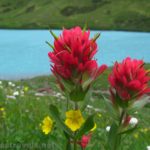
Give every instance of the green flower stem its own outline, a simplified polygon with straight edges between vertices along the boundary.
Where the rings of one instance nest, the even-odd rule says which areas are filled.
[[[68,140],[67,138],[66,150],[71,150],[72,149],[71,146],[70,137]]]
[[[122,110],[119,121],[119,126],[121,126],[124,116],[126,115],[126,111],[124,110]]]
[[[77,142],[75,138],[74,141],[74,150],[77,150]]]
[[[78,104],[79,103],[75,102],[75,110],[78,110],[79,109]]]
[[[114,147],[113,145],[112,150],[118,150],[120,146],[121,142],[121,134],[118,134],[119,130],[121,129],[122,123],[123,120],[125,115],[126,115],[126,111],[123,109],[120,115],[118,129],[117,127],[116,133],[114,139],[115,137],[114,142]]]
[[[121,142],[121,135],[116,134],[115,138],[114,136],[115,140],[114,146],[112,150],[118,150]]]

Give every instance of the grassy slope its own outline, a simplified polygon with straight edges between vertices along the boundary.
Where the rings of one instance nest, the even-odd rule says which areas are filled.
[[[148,3],[148,0],[89,0],[32,0],[28,1],[24,0],[0,0],[0,27],[3,28],[61,28],[62,26],[69,27],[76,25],[84,26],[86,22],[90,28],[97,29],[125,30],[150,31],[150,3]]]
[[[3,143],[9,143],[17,144],[19,150],[24,150],[30,147],[19,147],[24,143],[33,144],[31,149],[36,149],[35,145],[39,143],[38,148],[44,143],[49,143],[49,148],[42,147],[43,150],[49,149],[50,150],[54,149],[57,150],[62,150],[62,147],[64,147],[65,140],[62,136],[61,130],[54,128],[52,132],[53,138],[50,133],[50,135],[44,135],[40,129],[39,125],[45,116],[49,115],[49,104],[55,104],[59,109],[63,118],[65,113],[66,105],[66,100],[60,97],[52,95],[47,93],[43,96],[35,96],[39,88],[45,88],[50,87],[54,93],[60,92],[57,87],[53,76],[45,76],[41,77],[37,77],[32,79],[28,79],[19,81],[13,81],[16,86],[12,87],[8,85],[8,81],[1,81],[3,82],[0,88],[0,108],[3,107],[5,108],[6,114],[5,118],[1,118],[1,110],[0,113],[0,141]],[[106,126],[110,125],[112,121],[109,112],[106,107],[100,93],[95,91],[108,88],[107,77],[111,70],[109,69],[98,79],[93,88],[93,94],[92,98],[87,98],[87,104],[92,105],[94,109],[87,109],[84,113],[84,117],[91,113],[95,112],[97,108],[99,112],[95,119],[97,124],[97,130],[93,133],[91,141],[87,150],[94,148],[94,150],[107,150],[103,148],[103,144],[106,144],[107,134],[105,130]],[[149,122],[150,118],[149,114],[150,112],[149,105],[141,110],[137,113],[132,115],[139,119],[139,125],[138,130],[132,133],[130,137],[124,137],[121,150],[145,150],[150,141],[150,133]],[[29,87],[28,91],[25,91],[24,96],[18,95],[15,100],[6,98],[6,95],[11,95],[16,90],[20,92],[23,91],[24,87]],[[150,68],[150,64],[146,64],[146,69]],[[60,145],[61,148],[59,148],[59,143]],[[54,141],[54,136],[56,138]],[[29,144],[25,146],[30,146]],[[14,146],[14,150],[16,149]]]

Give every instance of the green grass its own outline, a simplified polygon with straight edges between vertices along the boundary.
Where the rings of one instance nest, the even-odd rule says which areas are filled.
[[[91,29],[116,30],[121,30],[144,31],[150,31],[150,3],[146,0],[81,0],[32,0],[28,1],[24,0],[0,0],[0,28],[35,29],[59,28],[66,27],[70,27],[74,26],[79,25],[83,27],[86,23]]]
[[[5,108],[5,115],[3,111],[0,111],[0,147],[4,145],[7,146],[12,150],[24,150],[28,149],[35,150],[41,146],[42,150],[46,149],[53,150],[60,150],[64,148],[65,138],[63,138],[63,134],[60,128],[54,125],[52,133],[48,135],[43,134],[39,125],[42,121],[45,116],[50,115],[49,110],[49,105],[54,104],[58,107],[62,118],[65,119],[66,101],[63,96],[57,96],[56,94],[61,92],[58,87],[53,76],[44,76],[42,77],[35,77],[35,78],[16,81],[12,81],[15,85],[14,87],[9,85],[8,81],[2,81],[2,84],[0,86],[0,108]],[[106,132],[105,128],[112,123],[112,119],[101,96],[101,90],[105,90],[109,88],[108,87],[107,77],[110,72],[110,68],[94,83],[92,90],[92,97],[87,97],[87,104],[94,107],[91,109],[85,109],[84,116],[85,118],[90,114],[98,111],[98,115],[96,116],[95,120],[97,124],[97,128],[94,132],[90,143],[88,146],[87,150],[90,150],[94,148],[94,150],[105,150],[103,146],[106,144],[107,136],[108,133]],[[121,146],[121,150],[145,150],[146,146],[150,145],[150,115],[149,117],[150,110],[150,106],[148,105],[138,112],[131,114],[139,119],[139,124],[138,129],[132,133],[130,137],[123,137],[123,142]],[[45,92],[43,96],[34,96],[41,88],[50,88],[49,93]],[[8,95],[13,95],[13,91],[19,91],[19,95],[15,99],[7,98]],[[150,64],[146,64],[146,68],[150,68]],[[14,148],[8,146],[13,146],[9,144],[14,144]],[[25,87],[28,87],[28,90],[25,90]],[[20,94],[24,91],[23,95]]]

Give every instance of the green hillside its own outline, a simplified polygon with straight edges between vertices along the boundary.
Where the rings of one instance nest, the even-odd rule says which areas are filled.
[[[0,0],[0,28],[26,28],[30,29],[39,28],[43,29],[48,28],[56,28],[69,27],[77,25],[84,26],[85,22],[91,29],[99,29],[122,30],[145,31],[150,31],[150,0]]]

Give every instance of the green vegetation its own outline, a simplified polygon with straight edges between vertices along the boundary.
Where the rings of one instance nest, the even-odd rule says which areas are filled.
[[[44,76],[42,77],[36,77],[32,79],[28,79],[16,81],[3,81],[0,84],[0,143],[0,147],[5,146],[12,150],[24,150],[28,149],[33,150],[39,149],[46,150],[46,149],[53,150],[61,150],[64,146],[65,140],[62,135],[62,131],[55,124],[53,128],[52,134],[44,135],[41,130],[40,124],[45,116],[50,115],[49,110],[49,105],[54,104],[58,106],[63,118],[65,116],[66,104],[66,99],[60,91],[57,85],[53,76]],[[100,93],[107,94],[108,84],[107,79],[110,69],[109,69],[94,83],[92,90],[92,97],[87,99],[87,104],[93,106],[92,108],[86,108],[84,113],[84,117],[85,117],[94,112],[98,112],[95,120],[97,124],[97,129],[93,133],[91,141],[88,146],[87,150],[90,150],[94,148],[94,150],[105,150],[103,146],[107,138],[107,133],[105,128],[111,124],[112,120]],[[141,110],[132,114],[135,117],[139,119],[139,125],[137,130],[132,133],[130,137],[123,137],[123,141],[122,145],[121,150],[145,150],[150,142],[150,129],[149,125],[150,115],[149,117],[150,109],[150,105],[147,105]],[[17,91],[20,93],[15,95],[17,96],[12,97],[15,91]],[[150,68],[150,64],[146,64],[146,68]],[[60,143],[60,145],[57,144]]]
[[[146,0],[81,0],[27,0],[0,0],[0,28],[13,28],[22,29],[20,28],[29,29],[42,29],[55,28],[70,27],[74,26],[79,25],[83,27],[86,23],[91,29],[116,30],[121,30],[144,31],[150,31],[150,3]]]

